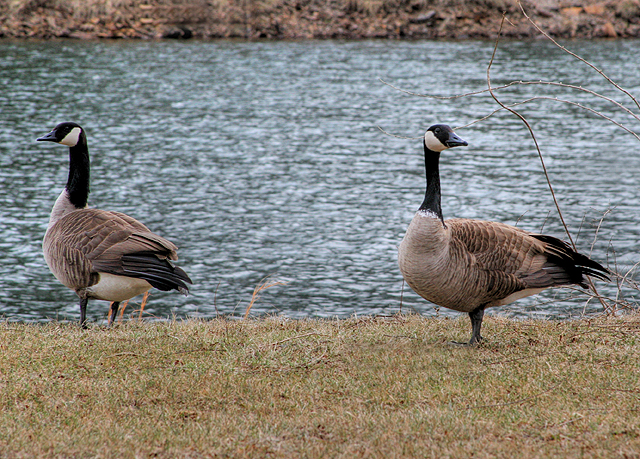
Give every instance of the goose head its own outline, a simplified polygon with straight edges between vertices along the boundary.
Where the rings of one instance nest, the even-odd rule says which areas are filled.
[[[35,140],[40,141],[50,141],[71,147],[75,147],[82,141],[84,134],[82,127],[75,123],[71,122],[64,122],[59,124],[49,133]]]
[[[449,148],[460,146],[466,146],[469,144],[453,132],[453,131],[448,125],[438,124],[430,127],[425,134],[424,139],[424,145],[426,149],[435,152],[441,152]]]

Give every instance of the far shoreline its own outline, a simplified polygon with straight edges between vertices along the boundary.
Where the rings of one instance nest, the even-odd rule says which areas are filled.
[[[242,0],[199,1],[193,2],[150,0],[115,1],[106,6],[104,0],[87,0],[83,2],[66,4],[52,0],[16,0],[9,5],[0,6],[0,40],[15,39],[49,39],[64,38],[84,40],[123,39],[158,40],[165,39],[234,40],[357,40],[380,39],[415,40],[484,40],[497,38],[503,14],[507,17],[501,34],[504,39],[533,40],[542,36],[536,25],[556,39],[603,39],[640,38],[640,2],[633,0],[581,0],[570,2],[562,0],[525,1],[522,10],[515,0],[340,0],[268,0],[249,2]]]

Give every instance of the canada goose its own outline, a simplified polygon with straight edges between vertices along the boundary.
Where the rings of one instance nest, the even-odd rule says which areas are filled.
[[[166,291],[175,289],[186,295],[191,280],[181,268],[173,266],[169,260],[177,260],[177,247],[169,241],[151,232],[145,225],[126,215],[118,212],[87,208],[90,178],[90,163],[86,135],[82,127],[75,123],[65,122],[58,125],[49,133],[36,140],[56,142],[69,147],[70,158],[68,182],[53,207],[43,243],[44,257],[52,273],[62,284],[76,292],[80,299],[80,324],[86,329],[86,309],[89,298],[113,301],[108,321],[109,326],[113,322],[120,302],[141,294],[153,287]]]
[[[449,148],[469,145],[448,126],[439,124],[429,127],[424,137],[425,164],[427,185],[424,201],[413,218],[399,247],[399,266],[405,280],[416,293],[437,305],[468,313],[472,323],[472,333],[469,345],[479,343],[482,339],[480,331],[485,308],[505,305],[524,297],[536,294],[550,287],[568,286],[574,284],[587,288],[585,275],[607,280],[609,271],[598,263],[575,251],[566,243],[554,237],[532,233],[501,223],[468,219],[450,219],[445,221],[442,214],[439,169],[440,153]]]

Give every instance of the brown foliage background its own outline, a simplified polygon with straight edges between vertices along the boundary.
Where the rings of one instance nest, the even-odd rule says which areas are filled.
[[[540,35],[522,15],[516,0],[217,0],[7,0],[0,3],[0,37],[37,38],[69,37],[82,39],[103,38],[246,38],[250,39],[399,38],[493,38],[499,26],[503,12],[507,12],[508,22],[503,31],[504,36],[515,38],[535,37]],[[571,1],[563,0],[529,0],[522,3],[535,22],[555,37],[570,38],[640,37],[640,0]]]

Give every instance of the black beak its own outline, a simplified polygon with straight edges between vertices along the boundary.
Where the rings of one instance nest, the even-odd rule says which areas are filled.
[[[449,147],[449,148],[453,147],[462,146],[468,146],[468,143],[461,138],[453,132],[451,132],[450,131],[448,140],[445,142],[445,146]]]
[[[56,136],[55,131],[52,131],[47,134],[41,137],[36,139],[38,141],[47,141],[58,142],[58,140]]]

